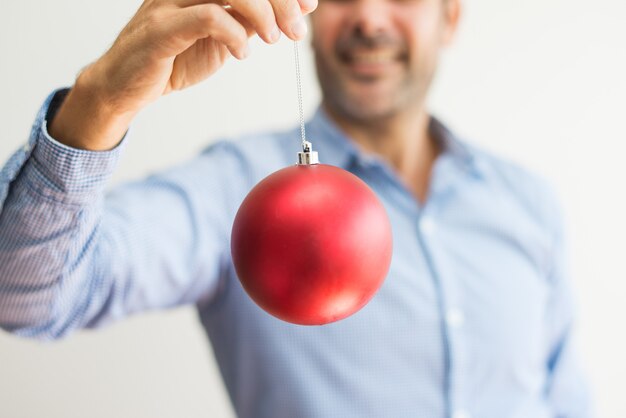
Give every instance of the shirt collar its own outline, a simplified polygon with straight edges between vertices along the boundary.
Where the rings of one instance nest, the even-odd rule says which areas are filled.
[[[442,159],[448,158],[462,169],[468,173],[476,176],[483,177],[487,171],[487,165],[485,161],[478,150],[468,143],[461,139],[437,118],[431,115],[430,120],[429,129],[434,138],[442,145]]]
[[[375,154],[367,154],[357,146],[355,142],[345,135],[331,119],[320,104],[308,124],[307,129],[309,133],[308,138],[319,153],[320,163],[334,165],[348,170],[353,163],[364,165],[378,164],[389,165]],[[483,175],[486,167],[480,156],[473,147],[461,140],[436,117],[431,115],[429,129],[433,136],[442,146],[442,153],[440,159],[448,159],[462,169],[473,175]]]

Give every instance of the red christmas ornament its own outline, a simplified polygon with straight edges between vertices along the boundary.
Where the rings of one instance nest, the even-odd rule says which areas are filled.
[[[356,176],[338,167],[317,163],[317,152],[311,151],[308,140],[303,152],[299,153],[299,164],[282,169],[266,177],[253,188],[241,204],[234,221],[231,240],[232,257],[237,274],[248,295],[265,311],[287,322],[304,325],[320,325],[340,320],[358,311],[370,300],[381,285],[388,271],[392,253],[392,237],[390,223],[384,208],[372,190]]]

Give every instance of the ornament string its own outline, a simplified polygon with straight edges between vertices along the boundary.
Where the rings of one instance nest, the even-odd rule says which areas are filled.
[[[299,110],[300,128],[301,133],[302,147],[304,151],[308,151],[310,148],[310,143],[307,144],[305,132],[305,128],[303,108],[302,90],[301,73],[299,49],[298,41],[294,41],[294,48],[295,62],[296,76],[297,90]]]

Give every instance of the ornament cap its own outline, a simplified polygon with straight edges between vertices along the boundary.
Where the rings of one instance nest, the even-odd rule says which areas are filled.
[[[312,151],[312,144],[308,141],[305,140],[303,143],[303,151],[298,152],[298,165],[306,165],[319,164],[319,160],[317,151]]]

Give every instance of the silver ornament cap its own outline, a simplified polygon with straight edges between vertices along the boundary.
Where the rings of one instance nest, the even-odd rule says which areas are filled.
[[[312,151],[312,144],[308,141],[305,140],[303,143],[303,151],[298,152],[298,165],[306,165],[319,164],[319,160],[317,151]]]

